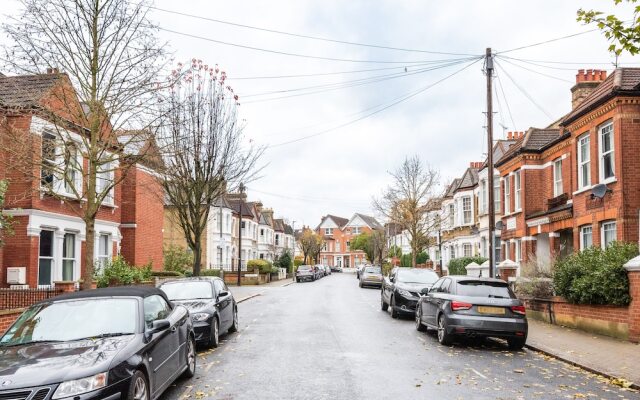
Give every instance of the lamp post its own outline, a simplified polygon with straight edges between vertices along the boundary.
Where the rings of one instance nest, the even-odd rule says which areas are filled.
[[[295,275],[295,244],[295,224],[296,220],[292,221],[292,233],[293,239],[292,258],[292,279],[294,282],[296,278]]]
[[[238,249],[238,256],[237,277],[237,286],[241,286],[241,279],[242,257],[242,219],[243,205],[244,199],[240,195],[239,204],[239,225],[238,232],[239,236]],[[243,183],[240,183],[239,188],[239,192],[242,196],[245,190],[245,187]]]

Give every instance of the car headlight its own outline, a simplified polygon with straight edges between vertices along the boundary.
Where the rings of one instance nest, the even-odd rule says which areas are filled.
[[[105,387],[107,382],[107,372],[103,372],[92,376],[74,380],[62,382],[58,387],[51,399],[57,399],[75,396],[96,390]]]
[[[398,289],[398,293],[403,296],[406,297],[413,298],[413,296],[409,291],[402,289]]]
[[[199,322],[207,320],[210,316],[210,314],[206,313],[195,313],[193,314],[192,315],[192,320],[195,322]]]

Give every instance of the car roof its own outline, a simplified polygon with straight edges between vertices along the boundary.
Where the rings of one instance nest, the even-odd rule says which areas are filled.
[[[39,302],[40,303],[48,303],[54,301],[58,301],[90,298],[103,297],[135,297],[144,298],[155,295],[158,295],[162,297],[168,302],[170,302],[163,291],[154,287],[144,286],[123,286],[119,287],[112,287],[89,290],[83,290],[64,294]]]
[[[165,281],[164,281],[159,285],[162,285],[168,283],[176,283],[188,281],[207,281],[209,282],[215,280],[221,280],[221,278],[214,276],[199,276],[195,277],[188,277],[173,279]]]

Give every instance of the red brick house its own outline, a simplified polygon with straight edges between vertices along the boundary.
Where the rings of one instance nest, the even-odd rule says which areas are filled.
[[[576,77],[576,84],[572,89],[572,111],[548,128],[542,129],[531,128],[511,146],[496,164],[501,176],[503,206],[502,235],[504,258],[519,262],[526,262],[534,256],[539,264],[549,264],[552,259],[591,246],[603,246],[615,240],[637,243],[639,236],[638,216],[640,207],[640,68],[620,68],[608,77],[606,71],[592,70],[580,70]]]
[[[12,167],[11,162],[16,153],[7,151],[5,146],[0,152],[0,177],[9,182],[3,213],[13,217],[15,235],[5,236],[5,245],[0,252],[0,287],[9,286],[8,271],[12,272],[11,284],[24,284],[31,287],[52,285],[56,281],[80,281],[85,249],[85,224],[79,216],[83,204],[70,195],[71,191],[82,191],[87,182],[83,182],[88,163],[79,151],[64,158],[73,174],[73,185],[40,167],[40,161],[57,152],[58,133],[64,131],[69,138],[79,138],[77,143],[82,143],[83,127],[74,122],[71,107],[81,107],[67,75],[53,71],[47,74],[12,76],[0,75],[0,137],[7,138],[10,133],[21,132],[33,145],[24,148],[25,155],[39,162],[33,164],[33,175]],[[96,218],[95,256],[97,262],[102,262],[120,253],[132,263],[139,264],[151,261],[154,269],[162,269],[162,229],[163,207],[160,199],[149,195],[148,185],[152,185],[152,171],[139,165],[127,170],[129,175],[106,196]],[[98,179],[119,180],[124,169],[115,167],[113,171],[102,174]],[[57,196],[49,196],[41,187],[45,184],[52,185]],[[76,102],[63,107],[60,94]],[[58,121],[65,121],[63,128]]]
[[[360,250],[353,250],[350,245],[352,240],[361,233],[385,229],[375,218],[362,214],[356,213],[350,219],[329,215],[324,216],[318,226],[315,230],[317,234],[323,235],[325,242],[325,246],[320,254],[318,262],[324,265],[337,266],[345,268],[354,267],[367,262],[365,253]]]

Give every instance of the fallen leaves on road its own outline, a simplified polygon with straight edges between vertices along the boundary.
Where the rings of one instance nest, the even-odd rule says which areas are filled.
[[[633,383],[625,379],[621,378],[614,378],[610,380],[610,382],[611,384],[625,388],[629,388],[631,387]]]

